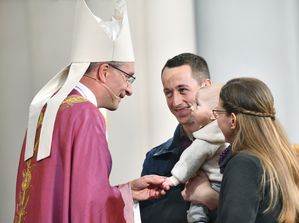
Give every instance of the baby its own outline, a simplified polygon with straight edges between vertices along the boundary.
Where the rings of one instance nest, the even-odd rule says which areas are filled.
[[[218,161],[220,153],[226,148],[224,137],[213,115],[212,109],[216,107],[218,103],[219,95],[221,88],[218,84],[211,86],[207,86],[198,90],[196,97],[196,104],[191,106],[193,119],[198,125],[198,130],[193,133],[194,139],[193,143],[183,152],[179,160],[173,168],[171,172],[173,176],[166,178],[164,183],[174,187],[180,183],[184,183],[194,176],[199,169],[202,169],[207,175],[211,183],[212,188],[218,192],[220,191],[220,185],[222,178],[219,168]],[[208,222],[209,220],[207,216],[209,209],[201,205],[191,204],[187,214],[188,222]]]

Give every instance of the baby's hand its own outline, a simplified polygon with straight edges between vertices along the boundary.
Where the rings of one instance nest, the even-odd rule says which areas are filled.
[[[170,187],[174,186],[173,182],[171,181],[169,177],[168,177],[166,178],[165,178],[164,182],[162,184],[164,187],[169,186]]]

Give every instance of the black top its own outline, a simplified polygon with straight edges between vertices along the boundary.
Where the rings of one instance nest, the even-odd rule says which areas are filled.
[[[224,168],[223,178],[221,186],[220,197],[217,218],[217,223],[273,223],[277,222],[278,216],[281,210],[281,198],[277,205],[270,211],[266,213],[263,213],[268,206],[269,198],[269,184],[266,184],[265,193],[262,192],[261,180],[263,172],[260,161],[256,157],[246,154],[240,153],[233,155],[230,151],[222,163],[219,164]]]
[[[140,202],[140,207],[141,217],[142,223],[182,223],[187,222],[187,211],[189,208],[189,202],[184,201],[181,195],[181,191],[185,188],[183,184],[179,184],[178,186],[172,187],[166,194],[166,195],[156,200],[152,200],[144,201]],[[171,171],[176,162],[178,161],[181,154],[192,142],[186,137],[182,128],[179,124],[176,129],[173,137],[164,143],[152,149],[147,153],[146,158],[143,165],[142,175],[155,174],[164,176],[168,177],[171,176]]]

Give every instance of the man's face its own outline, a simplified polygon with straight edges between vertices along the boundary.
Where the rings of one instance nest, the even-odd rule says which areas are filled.
[[[184,125],[192,124],[194,121],[191,116],[191,112],[190,105],[194,103],[196,94],[199,87],[198,83],[192,76],[192,71],[190,65],[177,66],[179,67],[169,68],[166,67],[163,71],[162,76],[162,81],[164,92],[167,102],[167,104],[170,110],[181,124]]]
[[[129,76],[130,75],[134,75],[134,64],[133,62],[131,63],[125,63],[120,66],[120,67],[116,68],[112,66],[108,66],[108,73],[109,71],[112,75],[109,76],[109,81],[108,79],[107,85],[109,84],[110,93],[111,97],[111,100],[107,108],[110,110],[116,110],[118,107],[121,100],[122,99],[126,96],[131,96],[133,92],[132,85],[128,80]]]

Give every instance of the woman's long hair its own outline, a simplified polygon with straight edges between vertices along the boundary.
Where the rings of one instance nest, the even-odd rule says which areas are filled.
[[[242,152],[254,155],[261,161],[263,172],[262,180],[263,192],[265,189],[266,181],[269,181],[270,189],[270,201],[269,206],[265,211],[271,210],[277,203],[278,199],[282,199],[282,209],[279,216],[279,222],[292,223],[299,221],[299,162],[285,133],[281,126],[275,117],[274,100],[270,90],[264,82],[254,78],[237,78],[231,80],[224,85],[220,94],[220,98],[223,104],[223,108],[229,113],[235,113],[237,118],[237,132],[232,147],[233,153]]]

